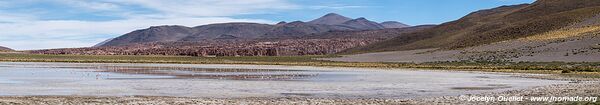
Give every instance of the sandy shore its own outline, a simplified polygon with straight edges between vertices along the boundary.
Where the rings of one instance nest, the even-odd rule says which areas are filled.
[[[472,102],[464,100],[464,97],[477,96],[488,96],[492,97],[503,96],[523,96],[527,97],[538,96],[557,96],[561,97],[568,96],[578,96],[582,97],[591,96],[597,97],[600,96],[600,81],[585,81],[583,82],[575,82],[567,84],[559,84],[547,86],[535,87],[528,89],[516,90],[500,92],[476,94],[459,96],[438,97],[411,99],[342,99],[320,98],[302,98],[298,97],[276,98],[198,98],[176,97],[133,96],[127,97],[107,97],[85,96],[10,96],[0,97],[0,105],[17,105],[21,104],[36,105],[51,104],[49,105],[62,104],[70,104],[74,105],[87,104],[112,105],[116,104],[129,105],[156,104],[169,104],[174,105],[195,104],[204,105],[227,104],[263,105],[297,104],[310,104],[312,105],[335,104],[339,105],[344,104],[385,104],[389,105],[408,104],[479,104],[483,105],[496,104],[562,104],[575,103],[573,102],[534,102],[530,101],[514,102]],[[578,102],[581,103],[588,103],[586,102]]]

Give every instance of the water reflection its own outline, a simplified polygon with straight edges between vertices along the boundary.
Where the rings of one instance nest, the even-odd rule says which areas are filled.
[[[214,79],[237,80],[304,80],[312,78],[317,76],[320,74],[317,72],[305,70],[280,70],[258,69],[227,69],[205,68],[188,68],[166,67],[106,67],[102,72],[106,72],[128,74],[137,74],[152,75],[167,76],[171,76],[175,79]],[[123,79],[121,78],[108,78],[111,79]]]
[[[46,63],[0,62],[0,96],[53,95],[80,95],[101,96],[105,95],[116,96],[146,95],[151,96],[196,97],[224,98],[241,97],[315,97],[322,98],[335,97],[362,98],[366,97],[375,98],[399,98],[435,96],[497,91],[558,83],[557,81],[519,78],[508,75],[487,74],[463,72],[449,72],[427,71],[371,69],[357,68],[337,68],[294,66],[239,65],[203,65],[169,64],[110,64]]]
[[[323,73],[330,72],[328,71],[300,70],[290,70],[268,69],[244,69],[222,68],[205,68],[183,67],[160,67],[138,66],[133,65],[127,66],[119,65],[121,66],[107,65],[78,65],[42,64],[23,64],[19,63],[9,64],[0,65],[6,68],[31,68],[53,70],[67,69],[90,70],[92,71],[84,71],[84,77],[93,77],[96,79],[164,79],[208,79],[231,80],[254,80],[285,81],[296,81],[313,79]],[[111,77],[112,72],[113,73],[128,75],[143,75],[162,76],[158,78],[151,77],[145,78],[133,78]],[[83,72],[81,71],[69,71],[71,75],[75,72]]]

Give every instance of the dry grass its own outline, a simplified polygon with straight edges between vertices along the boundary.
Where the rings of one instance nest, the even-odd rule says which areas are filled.
[[[549,40],[567,38],[572,37],[576,37],[582,35],[587,35],[584,33],[596,32],[600,31],[600,26],[592,26],[588,27],[578,28],[573,28],[563,29],[552,31],[540,34],[534,35],[524,38],[520,39],[522,40],[527,41],[536,41]]]
[[[559,1],[541,0],[533,4],[529,5],[524,5],[506,6],[472,13],[458,20],[442,24],[433,28],[413,33],[404,34],[393,39],[361,47],[350,49],[344,52],[344,54],[376,52],[422,49],[431,48],[453,49],[457,49],[504,41],[528,37],[534,35],[549,35],[549,38],[557,38],[575,36],[581,33],[598,30],[598,27],[593,27],[570,30],[559,30],[569,26],[578,23],[595,16],[600,13],[600,1],[594,0]],[[543,39],[538,37],[534,37],[534,39]]]

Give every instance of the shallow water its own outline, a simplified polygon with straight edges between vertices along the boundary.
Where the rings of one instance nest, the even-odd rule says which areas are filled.
[[[487,92],[501,91],[553,84],[566,83],[566,81],[545,80],[515,77],[510,75],[494,73],[434,71],[405,69],[377,69],[355,68],[338,68],[294,66],[246,65],[201,65],[179,64],[88,64],[66,63],[40,63],[0,62],[0,95],[5,96],[54,95],[112,96],[127,96],[136,95],[159,96],[198,97],[230,98],[247,97],[304,97],[367,98],[406,98],[436,96],[449,96]]]

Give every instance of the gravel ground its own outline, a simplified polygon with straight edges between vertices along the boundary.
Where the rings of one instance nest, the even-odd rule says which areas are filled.
[[[508,91],[493,93],[488,93],[468,95],[412,99],[338,99],[316,98],[302,98],[298,97],[278,98],[197,98],[175,97],[134,96],[126,97],[106,97],[84,96],[12,96],[0,97],[0,105],[17,105],[21,104],[38,105],[55,105],[59,104],[68,105],[80,105],[84,104],[91,105],[131,105],[154,104],[184,105],[189,104],[207,105],[228,104],[257,105],[279,105],[283,104],[306,105],[327,105],[331,104],[336,105],[360,104],[365,105],[378,105],[385,104],[389,105],[410,104],[479,104],[483,105],[498,104],[582,104],[590,104],[585,102],[580,102],[576,103],[572,102],[533,102],[529,101],[515,102],[480,102],[466,101],[464,97],[477,96],[485,96],[494,97],[503,96],[507,97],[514,96],[522,96],[526,97],[537,96],[556,96],[560,97],[569,96],[582,96],[580,97],[592,96],[596,97],[600,96],[600,81],[585,81],[583,82],[574,82],[567,84],[561,84],[546,86],[536,87],[528,89]],[[600,104],[600,102],[592,103],[593,104]]]
[[[322,58],[319,60],[324,60],[348,62],[411,62],[418,63],[442,61],[483,60],[489,61],[498,60],[517,62],[523,61],[530,62],[551,62],[555,61],[566,62],[600,62],[600,49],[596,48],[600,41],[600,33],[597,30],[579,34],[574,34],[570,37],[551,39],[524,38],[520,39],[510,40],[466,48],[462,49],[450,50],[422,49],[402,51],[379,52],[350,55],[346,55],[342,57],[334,58]],[[542,38],[551,37],[562,37],[553,34],[537,36]],[[572,31],[564,31],[566,33]]]
[[[583,97],[600,97],[600,81],[587,81],[585,82],[575,82],[567,84],[559,84],[547,86],[537,87],[529,89],[518,90],[508,91],[496,93],[489,93],[468,95],[447,97],[426,98],[414,100],[409,103],[411,104],[468,104],[491,105],[519,104],[583,104],[594,103],[592,102],[547,102],[533,101],[529,101],[528,98],[535,97],[574,97],[578,96]],[[523,96],[525,100],[517,102],[493,101],[488,102],[476,101],[468,101],[468,98],[473,97],[511,97],[514,96]],[[595,104],[600,104],[600,102],[596,101]]]

